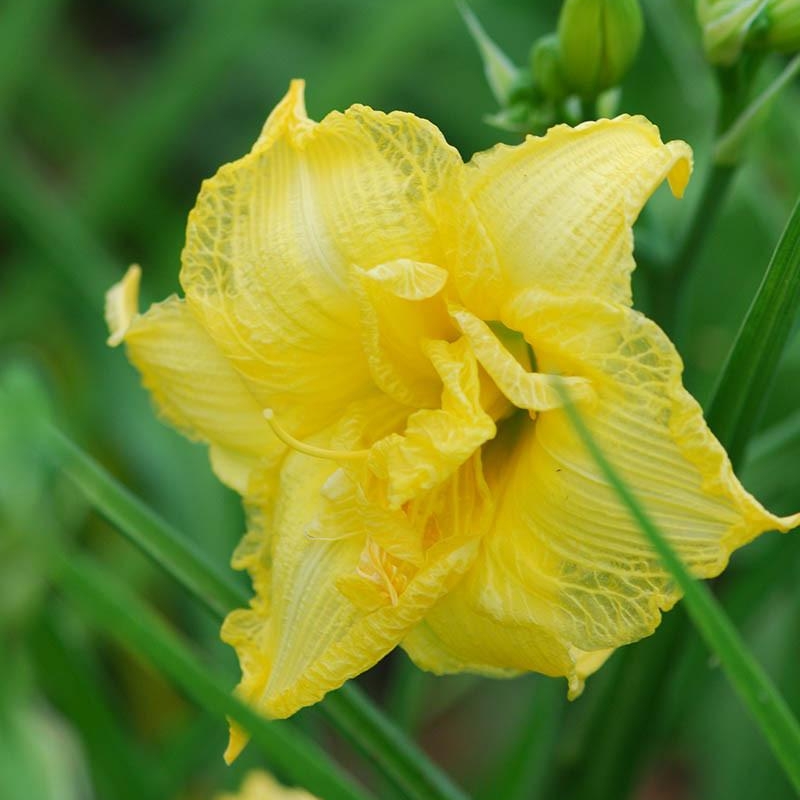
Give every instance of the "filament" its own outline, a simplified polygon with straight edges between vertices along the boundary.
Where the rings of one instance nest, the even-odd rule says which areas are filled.
[[[280,425],[275,418],[273,409],[268,408],[263,411],[264,417],[277,437],[289,447],[294,450],[309,456],[329,460],[339,461],[344,460],[359,460],[365,458],[369,453],[369,449],[353,450],[337,450],[320,447],[303,442],[293,436]]]

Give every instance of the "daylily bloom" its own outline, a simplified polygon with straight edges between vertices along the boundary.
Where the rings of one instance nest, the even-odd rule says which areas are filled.
[[[250,608],[230,613],[222,637],[236,648],[242,668],[241,696],[269,716],[286,717],[368,668],[398,644],[425,670],[507,676],[530,670],[567,678],[573,697],[614,648],[651,634],[680,593],[570,426],[556,381],[564,383],[599,443],[697,577],[720,574],[733,550],[767,530],[793,528],[800,517],[774,517],[741,487],[694,399],[681,387],[681,360],[663,331],[631,307],[632,224],[649,196],[665,178],[679,197],[690,175],[691,151],[684,142],[662,143],[657,128],[642,117],[625,116],[552,130],[516,146],[497,146],[465,163],[433,124],[403,112],[383,113],[358,105],[314,123],[305,113],[302,82],[296,81],[269,117],[252,150],[205,182],[189,219],[180,279],[186,298],[171,297],[140,316],[136,311],[138,267],[108,293],[111,343],[123,341],[165,419],[191,437],[208,443],[215,474],[244,496],[250,526],[232,562],[251,573],[255,592]],[[228,756],[234,757],[245,741],[235,730]]]
[[[227,793],[217,796],[216,800],[318,800],[314,796],[301,789],[294,789],[285,787],[278,783],[272,776],[261,770],[253,770],[247,774],[239,792],[231,794]]]

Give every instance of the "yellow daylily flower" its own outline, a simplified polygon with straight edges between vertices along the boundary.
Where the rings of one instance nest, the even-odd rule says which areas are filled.
[[[295,788],[288,788],[280,784],[270,775],[262,770],[252,770],[247,774],[238,793],[224,793],[216,796],[216,800],[317,800],[317,798],[304,790]]]
[[[684,142],[662,143],[657,128],[640,116],[554,128],[515,147],[499,146],[464,163],[435,126],[408,113],[382,113],[357,105],[314,122],[305,113],[302,82],[294,81],[249,153],[205,182],[189,219],[180,279],[186,299],[171,298],[140,315],[136,311],[138,267],[108,294],[111,343],[123,342],[164,417],[190,436],[209,443],[214,472],[244,496],[250,525],[232,563],[252,576],[255,594],[250,606],[228,615],[222,637],[237,649],[243,674],[240,695],[268,716],[284,717],[318,700],[401,645],[419,666],[437,673],[467,670],[496,676],[532,671],[567,678],[572,697],[614,648],[649,635],[680,596],[668,574],[573,432],[553,381],[564,380],[593,434],[695,575],[709,578],[723,570],[732,551],[765,531],[797,527],[800,517],[774,517],[743,489],[681,380],[682,361],[662,330],[631,307],[632,225],[648,198],[664,179],[680,197],[691,172],[691,151]],[[246,738],[234,728],[228,758],[236,757]]]

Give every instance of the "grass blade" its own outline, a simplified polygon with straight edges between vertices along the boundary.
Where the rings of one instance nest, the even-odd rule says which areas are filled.
[[[226,682],[215,676],[207,668],[152,611],[86,557],[60,555],[56,557],[56,579],[61,589],[80,609],[84,616],[119,642],[149,662],[173,680],[202,707],[235,720],[251,734],[253,741],[262,747],[272,762],[294,780],[322,797],[332,800],[364,800],[368,796],[342,773],[314,743],[294,731],[285,723],[267,721],[235,697],[226,686]]]
[[[92,504],[138,546],[220,618],[231,609],[248,605],[249,594],[220,572],[197,552],[186,538],[152,512],[95,462],[55,428],[51,428],[51,443],[67,474]],[[464,794],[352,683],[325,697],[318,708],[354,746],[371,757],[372,763],[411,799],[430,800],[463,800]]]
[[[795,320],[800,302],[800,201],[798,201],[769,264],[761,284],[743,322],[723,370],[707,414],[709,424],[717,437],[725,446],[734,465],[740,462],[748,441],[756,426],[763,402]]]
[[[597,444],[574,405],[566,401],[565,409],[573,425],[590,454],[684,594],[684,607],[709,648],[718,658],[737,692],[750,711],[796,790],[800,791],[800,726],[770,678],[753,658],[723,610],[706,585],[695,580],[691,575],[664,535],[653,522],[644,508],[613,467]]]

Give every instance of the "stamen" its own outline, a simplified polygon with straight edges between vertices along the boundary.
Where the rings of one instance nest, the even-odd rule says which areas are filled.
[[[293,436],[280,425],[275,418],[273,409],[268,408],[263,410],[263,415],[277,437],[289,447],[298,452],[314,457],[329,460],[339,461],[344,460],[358,460],[368,457],[369,449],[355,450],[336,450],[320,447],[303,442]]]

